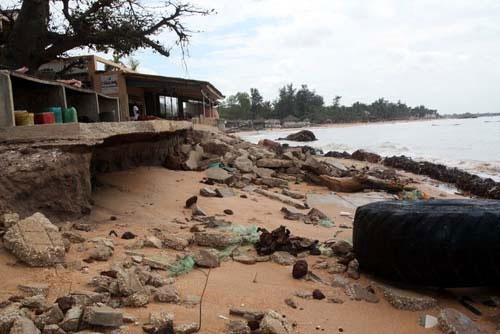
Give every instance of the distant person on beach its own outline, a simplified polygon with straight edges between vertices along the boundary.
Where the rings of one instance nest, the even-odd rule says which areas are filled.
[[[137,104],[134,104],[132,109],[133,113],[133,120],[136,121],[138,120],[139,116],[139,106],[138,108]]]

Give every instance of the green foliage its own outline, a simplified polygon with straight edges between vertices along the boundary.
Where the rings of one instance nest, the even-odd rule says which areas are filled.
[[[221,117],[229,120],[240,119],[284,119],[291,116],[300,120],[308,119],[312,122],[321,124],[330,122],[335,123],[364,122],[375,121],[432,118],[440,117],[436,110],[429,109],[424,106],[410,107],[400,101],[394,103],[381,98],[369,104],[356,102],[350,106],[344,106],[340,104],[341,96],[335,96],[331,105],[325,106],[323,97],[317,94],[314,90],[310,90],[307,85],[303,85],[297,90],[292,84],[288,84],[279,89],[278,96],[274,102],[264,101],[257,88],[251,88],[250,93],[240,92],[227,98],[219,109]]]

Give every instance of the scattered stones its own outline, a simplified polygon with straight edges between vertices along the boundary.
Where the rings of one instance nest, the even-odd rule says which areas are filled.
[[[397,288],[380,285],[383,292],[385,298],[391,305],[397,309],[403,310],[418,311],[426,310],[437,306],[437,300],[434,298],[412,291],[397,289]]]
[[[4,247],[14,254],[17,258],[30,266],[37,267],[53,266],[53,265],[64,262],[65,252],[65,247],[62,236],[57,227],[50,222],[42,213],[36,213],[30,217],[21,220],[16,224],[10,227],[4,235]]]
[[[485,334],[488,332],[482,329],[469,318],[460,312],[454,309],[450,308],[444,308],[440,313],[438,318],[439,326],[442,331],[447,334]]]
[[[292,273],[293,278],[298,279],[299,279],[307,275],[308,271],[308,263],[304,260],[299,260],[294,264],[293,268]]]
[[[228,232],[217,232],[211,231],[209,232],[195,232],[194,237],[195,243],[200,246],[214,248],[219,249],[223,249],[229,246],[238,244],[242,242],[242,238],[238,236]]]
[[[230,320],[230,321],[226,326],[225,333],[228,334],[249,334],[252,332],[251,331],[246,321],[240,320]]]
[[[235,213],[233,211],[229,209],[225,209],[223,212],[228,215],[232,215]]]
[[[215,268],[220,266],[219,254],[217,250],[213,249],[201,249],[195,253],[194,258],[196,265],[206,268]]]
[[[197,204],[193,204],[191,207],[193,217],[194,216],[207,216],[207,215]]]
[[[296,199],[304,199],[305,197],[304,195],[287,189],[283,189],[282,192],[282,194],[290,197]]]
[[[294,165],[293,161],[289,160],[280,159],[268,158],[264,158],[259,160],[256,162],[257,167],[262,168],[270,168],[274,169],[281,168],[286,168],[293,167]]]
[[[349,277],[356,280],[360,278],[359,267],[359,262],[355,259],[351,261],[350,261],[347,267],[347,273],[348,277]]]
[[[146,247],[150,247],[160,249],[164,246],[163,245],[162,240],[154,236],[149,236],[145,238],[144,242],[144,246]]]
[[[80,320],[83,314],[83,310],[81,306],[76,306],[74,307],[73,307],[67,311],[63,320],[59,325],[64,331],[69,332],[75,332],[79,329]]]
[[[260,324],[261,334],[285,334],[292,333],[292,326],[288,322],[284,316],[276,312],[277,311],[269,310],[265,315]]]
[[[333,251],[335,255],[344,255],[349,253],[353,251],[353,247],[352,244],[345,240],[338,240],[331,246],[332,250]]]
[[[245,156],[241,156],[237,158],[236,158],[233,163],[235,167],[239,170],[244,173],[248,173],[252,172],[254,165],[253,167],[253,162]]]
[[[198,198],[197,196],[193,196],[189,198],[188,198],[185,203],[185,208],[190,208],[195,204],[197,203]]]
[[[215,193],[216,191],[217,197],[223,198],[226,198],[235,196],[235,193],[231,188],[227,187],[223,187],[219,188],[216,188]]]
[[[273,253],[271,256],[271,260],[276,263],[278,264],[287,266],[292,265],[296,262],[296,258],[294,256],[287,252],[281,251],[280,251]]]
[[[155,291],[154,295],[154,299],[159,302],[166,303],[179,303],[180,301],[180,297],[177,289],[172,285],[168,285],[160,288]]]
[[[111,308],[107,306],[90,306],[85,308],[83,316],[83,321],[88,324],[91,325],[107,327],[118,327],[122,326],[123,322],[123,316],[121,312]]]
[[[320,300],[322,300],[326,298],[326,296],[318,289],[314,289],[312,293],[313,299]]]
[[[291,297],[287,298],[284,301],[286,305],[294,309],[297,309],[298,307],[298,305],[296,301]]]

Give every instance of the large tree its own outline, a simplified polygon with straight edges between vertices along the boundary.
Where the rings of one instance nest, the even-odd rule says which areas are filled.
[[[97,51],[107,51],[111,49],[122,55],[128,55],[139,48],[150,48],[164,56],[169,56],[174,45],[184,48],[189,41],[192,32],[185,24],[185,17],[193,15],[207,15],[213,11],[199,8],[189,3],[172,0],[157,1],[147,0],[22,0],[13,8],[8,8],[0,2],[0,14],[11,19],[13,26],[0,33],[0,64],[7,67],[27,66],[33,72],[42,64],[58,57],[75,48],[88,47]],[[175,38],[169,46],[158,40],[157,36],[166,30]]]

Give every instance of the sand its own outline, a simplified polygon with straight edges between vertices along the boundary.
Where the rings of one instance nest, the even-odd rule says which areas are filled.
[[[439,333],[439,329],[425,329],[417,324],[421,314],[438,315],[438,308],[423,312],[413,312],[396,310],[381,297],[380,303],[373,304],[349,300],[340,289],[316,283],[292,279],[291,267],[281,266],[271,262],[246,265],[229,261],[222,263],[221,267],[211,270],[202,306],[202,328],[200,333],[222,333],[226,323],[230,306],[242,306],[260,310],[273,309],[286,315],[289,320],[297,323],[296,333],[339,333],[341,328],[344,333],[358,334],[375,333]],[[190,217],[190,211],[183,208],[187,198],[198,193],[204,185],[199,182],[205,174],[201,172],[179,172],[156,167],[144,168],[102,175],[98,178],[100,185],[94,192],[94,208],[90,216],[85,219],[94,227],[90,233],[81,232],[87,239],[97,236],[107,236],[110,230],[115,230],[119,235],[130,230],[141,238],[152,234],[151,229],[157,227],[174,233],[189,234],[184,224],[172,222],[175,218],[181,222]],[[71,291],[91,289],[87,284],[93,276],[126,258],[124,247],[135,241],[114,238],[116,248],[115,253],[109,261],[91,263],[87,273],[62,269],[36,269],[17,263],[15,258],[1,248],[0,256],[0,301],[20,293],[16,288],[19,283],[48,282],[51,286],[49,299],[54,299]],[[351,230],[308,225],[299,222],[284,220],[280,211],[283,204],[250,192],[247,199],[237,196],[229,198],[199,198],[199,206],[210,215],[223,215],[223,209],[232,209],[235,215],[223,217],[235,224],[261,226],[271,230],[284,224],[296,235],[321,240],[331,239],[336,232],[340,231],[340,238],[351,239]],[[176,324],[198,321],[198,308],[151,302],[146,308],[124,309],[125,313],[137,316],[140,324],[128,326],[131,333],[142,333],[141,327],[151,311],[167,311],[175,313]],[[296,299],[302,309],[292,309],[285,305],[284,300],[298,290],[311,290],[319,287],[327,296],[335,296],[344,300],[344,304],[334,304],[323,301]],[[175,284],[183,296],[201,294],[205,280],[205,274],[197,270],[178,278]],[[487,316],[477,317],[463,307],[449,295],[439,295],[439,307],[451,306],[480,322],[480,326],[494,333],[493,323],[484,320]],[[355,212],[349,207],[334,205],[323,205],[318,207],[333,219],[337,227],[341,224],[352,225],[352,218],[341,216],[340,211]],[[427,182],[424,189],[432,196],[450,197],[455,195]],[[304,185],[291,185],[292,189],[309,193],[328,194],[328,189]],[[67,256],[68,261],[81,259],[83,255],[78,250],[78,246],[73,245]],[[139,252],[174,254],[180,252],[145,248]],[[328,283],[331,275],[323,270],[313,270]],[[363,275],[359,282],[364,285],[372,284],[372,279]],[[306,259],[311,266],[321,258],[310,256]],[[485,306],[480,308],[486,314],[492,314]],[[116,216],[117,220],[111,221],[109,216]],[[415,176],[416,181],[422,180]]]

